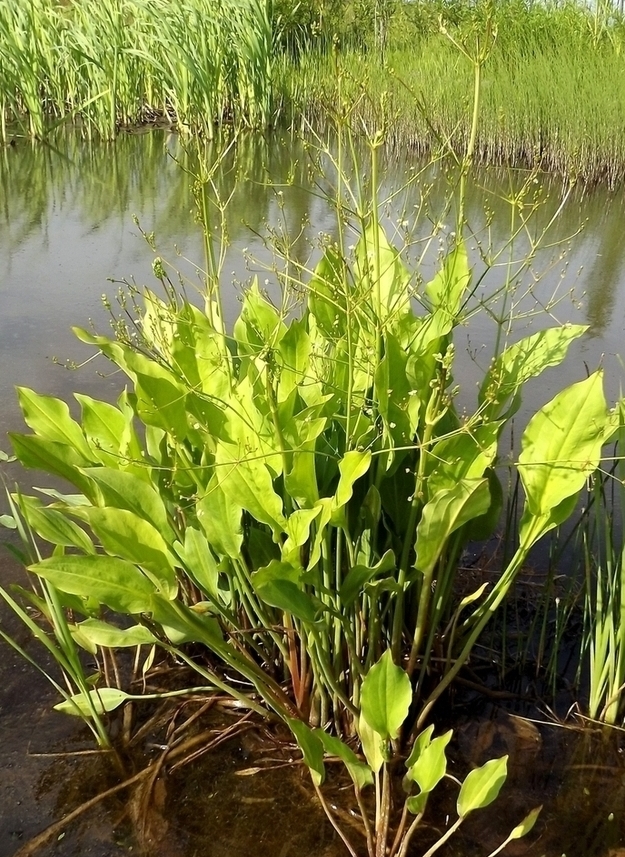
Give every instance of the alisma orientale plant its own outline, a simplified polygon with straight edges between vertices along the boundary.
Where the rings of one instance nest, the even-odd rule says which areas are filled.
[[[487,370],[473,410],[460,417],[456,409],[454,331],[465,319],[475,287],[460,227],[434,278],[422,287],[419,271],[409,269],[381,226],[377,193],[379,136],[369,141],[371,182],[369,196],[347,180],[338,139],[337,240],[324,242],[320,260],[309,275],[287,257],[282,306],[275,307],[254,281],[244,295],[238,320],[227,329],[219,295],[223,248],[214,248],[209,214],[211,171],[198,175],[195,187],[205,232],[206,292],[201,310],[173,289],[160,258],[153,267],[165,290],[165,299],[146,289],[114,338],[76,331],[128,376],[129,387],[114,405],[77,395],[82,417],[74,420],[65,402],[22,388],[17,392],[31,435],[12,434],[14,453],[22,464],[67,480],[78,493],[53,492],[51,505],[15,494],[14,501],[27,526],[53,547],[52,556],[28,565],[37,584],[55,593],[73,641],[91,652],[126,644],[159,647],[181,659],[201,677],[196,689],[218,688],[260,713],[280,717],[294,733],[330,819],[337,824],[320,791],[324,753],[339,756],[353,780],[369,857],[405,856],[430,794],[446,771],[444,749],[448,738],[423,729],[434,705],[467,662],[485,626],[506,597],[533,544],[569,517],[613,430],[598,371],[560,393],[531,419],[522,436],[518,468],[526,497],[515,552],[489,591],[483,587],[459,601],[455,583],[461,555],[468,542],[488,537],[497,526],[502,492],[496,471],[500,438],[519,406],[524,383],[563,360],[570,343],[584,333],[584,325],[546,328],[498,351]],[[494,800],[505,777],[505,760],[494,760],[468,776],[459,792],[458,819],[427,855],[444,843],[469,813]],[[98,719],[135,696],[103,682],[91,689],[81,688],[59,707]],[[392,760],[407,748],[404,812],[394,827]],[[375,791],[375,819],[370,819],[360,792],[371,785]],[[475,138],[461,165],[460,213]],[[477,89],[486,49],[480,42],[473,57]],[[345,220],[359,236],[352,249],[344,245]],[[534,814],[510,834],[515,838],[530,829]],[[347,742],[357,736],[365,763]],[[475,128],[479,103],[477,92],[472,116]],[[295,315],[294,294],[303,296]],[[351,854],[358,853],[341,829]]]
[[[451,381],[456,355],[452,338],[471,293],[471,274],[463,241],[457,240],[434,279],[418,293],[423,308],[415,312],[416,282],[369,208],[361,209],[359,241],[352,251],[329,242],[311,278],[297,285],[306,298],[299,318],[273,306],[253,282],[232,330],[226,330],[213,277],[202,310],[174,293],[165,301],[147,289],[132,331],[119,326],[117,339],[76,331],[127,374],[131,388],[113,405],[80,395],[81,420],[73,419],[65,402],[21,388],[18,395],[31,435],[12,435],[15,454],[22,464],[66,479],[79,493],[54,494],[50,505],[17,494],[14,500],[28,526],[55,548],[51,557],[29,565],[34,577],[73,612],[69,628],[76,643],[88,649],[145,644],[174,652],[200,675],[199,685],[229,692],[251,708],[279,716],[291,727],[319,786],[324,752],[340,756],[353,776],[357,793],[372,781],[378,797],[373,825],[362,808],[369,853],[380,855],[390,843],[401,855],[424,810],[426,789],[413,767],[432,740],[419,737],[435,702],[466,663],[483,628],[505,598],[532,545],[569,516],[612,431],[599,371],[560,393],[533,417],[523,435],[518,466],[526,496],[516,552],[491,589],[457,601],[454,584],[460,556],[467,541],[487,536],[497,524],[501,492],[495,470],[499,437],[518,407],[524,382],[561,361],[583,325],[548,328],[503,349],[486,373],[473,414],[458,418]],[[419,784],[397,829],[392,830],[390,756],[402,742],[411,748],[407,781]],[[101,685],[77,693],[60,708],[99,716],[131,698],[122,689]],[[356,733],[367,764],[343,741]],[[205,661],[184,651],[190,641],[205,647]],[[168,288],[163,262],[156,260],[155,272]],[[125,618],[123,633],[113,624],[111,612]],[[433,651],[442,647],[447,657],[433,661]]]

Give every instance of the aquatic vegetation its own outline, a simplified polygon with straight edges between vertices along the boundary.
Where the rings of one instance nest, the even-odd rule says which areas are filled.
[[[461,151],[470,136],[469,108],[473,91],[472,72],[449,39],[469,46],[487,17],[498,33],[484,77],[482,119],[476,142],[476,157],[488,163],[507,163],[540,168],[615,186],[625,176],[625,149],[620,118],[625,110],[625,29],[620,15],[598,3],[594,11],[576,4],[551,5],[508,2],[467,4],[430,2],[292,3],[285,0],[270,7],[262,0],[222,0],[218,4],[197,0],[174,3],[164,0],[72,0],[35,0],[25,5],[3,0],[0,4],[0,40],[4,59],[0,75],[0,137],[6,141],[12,131],[43,139],[59,122],[77,122],[84,132],[113,138],[120,128],[153,121],[174,122],[181,132],[213,136],[215,123],[232,122],[238,127],[264,128],[284,119],[299,127],[303,117],[322,123],[327,108],[337,103],[337,64],[343,70],[342,97],[359,103],[358,116],[373,126],[384,111],[390,117],[388,142],[428,153],[448,146]]]
[[[271,52],[272,33],[267,4],[259,0],[222,0],[218,4],[202,0],[173,3],[163,0],[85,0],[68,4],[53,0],[36,0],[24,5],[3,0],[0,4],[0,40],[4,56],[0,78],[0,116],[4,141],[7,137],[7,122],[22,124],[24,132],[41,139],[54,125],[78,117],[87,133],[113,138],[120,126],[136,124],[156,118],[176,122],[180,131],[192,130],[212,137],[215,124],[227,119],[238,125],[266,126],[270,119]]]
[[[158,650],[196,674],[195,682],[171,692],[190,695],[213,688],[263,717],[277,718],[289,727],[302,752],[320,801],[352,856],[359,852],[323,797],[324,757],[337,756],[352,779],[368,857],[405,856],[431,794],[446,774],[448,733],[434,737],[433,709],[468,662],[485,628],[506,599],[534,544],[569,518],[619,423],[606,404],[600,370],[563,390],[535,414],[524,430],[516,468],[525,493],[516,542],[493,585],[461,593],[461,557],[468,543],[489,538],[499,523],[503,492],[497,471],[503,433],[519,408],[525,383],[565,359],[569,345],[587,330],[583,325],[551,326],[509,344],[511,265],[496,292],[504,302],[497,310],[476,293],[481,279],[471,268],[464,239],[466,184],[476,149],[483,66],[493,46],[490,21],[470,45],[452,42],[473,71],[471,130],[459,171],[456,226],[442,246],[436,275],[430,280],[389,241],[378,196],[381,133],[367,136],[368,184],[349,128],[355,112],[339,112],[335,149],[321,145],[320,157],[333,171],[329,196],[337,216],[334,235],[320,237],[317,261],[311,267],[291,255],[289,242],[273,232],[274,249],[283,261],[277,275],[280,297],[275,304],[253,279],[233,326],[226,325],[221,298],[226,239],[225,210],[209,159],[200,158],[193,184],[205,247],[204,290],[199,307],[173,285],[178,276],[157,256],[152,269],[162,291],[129,289],[110,337],[79,329],[75,333],[127,376],[129,386],[114,405],[77,393],[81,416],[75,419],[64,401],[22,388],[17,391],[29,434],[11,434],[14,455],[21,464],[69,482],[74,494],[43,487],[45,501],[16,492],[12,497],[15,524],[32,550],[27,558],[36,593],[18,593],[41,610],[60,646],[47,646],[70,681],[57,709],[89,719],[97,737],[108,713],[145,697],[106,668],[87,681],[75,666],[79,647],[106,663],[118,647],[134,647],[142,671],[148,673]],[[502,328],[473,406],[457,409],[455,332],[476,312],[490,312]],[[426,854],[433,855],[471,814],[496,798],[507,774],[505,756],[468,773],[458,795],[456,820]],[[536,812],[514,829],[506,842],[530,831]],[[406,757],[403,796],[392,770]],[[24,621],[31,619],[7,591],[1,595]],[[374,811],[362,800],[366,787],[374,791]],[[49,547],[40,555],[33,534]]]
[[[464,148],[471,132],[470,107],[473,90],[472,71],[448,39],[471,45],[486,9],[490,10],[497,36],[483,76],[481,119],[476,142],[476,157],[485,163],[537,167],[590,182],[604,181],[614,188],[625,176],[625,146],[618,117],[625,111],[625,73],[624,28],[617,14],[598,23],[590,10],[573,3],[560,6],[506,2],[499,4],[479,4],[475,7],[450,5],[441,10],[442,33],[436,7],[406,4],[417,20],[406,20],[409,11],[400,12],[383,54],[346,41],[337,53],[313,50],[302,53],[294,63],[287,57],[276,57],[274,74],[276,97],[295,124],[302,114],[318,124],[337,99],[336,64],[343,70],[342,96],[359,104],[358,115],[373,126],[383,113],[389,117],[388,137],[392,145],[428,154],[450,146],[457,152]]]
[[[22,388],[18,397],[31,434],[11,435],[18,461],[71,483],[75,493],[44,490],[45,500],[14,494],[15,520],[49,544],[51,555],[28,564],[36,586],[55,594],[73,644],[93,654],[139,645],[148,671],[157,648],[197,673],[197,683],[176,693],[217,688],[263,716],[278,716],[292,729],[323,801],[324,753],[340,757],[353,779],[369,854],[405,853],[431,793],[445,773],[444,736],[432,737],[433,708],[471,656],[484,628],[505,600],[533,544],[569,517],[613,430],[598,371],[558,394],[526,426],[518,466],[526,498],[516,548],[494,585],[458,596],[460,557],[468,542],[488,537],[498,523],[503,492],[496,472],[501,436],[519,406],[524,383],[565,358],[569,344],[584,333],[583,325],[553,326],[499,349],[486,373],[474,409],[460,416],[456,407],[454,332],[474,310],[475,281],[462,237],[452,237],[431,282],[405,263],[380,224],[377,182],[380,138],[369,139],[370,189],[354,187],[349,134],[338,148],[334,197],[339,229],[321,243],[319,262],[309,271],[286,253],[281,275],[282,301],[274,306],[255,280],[244,295],[238,320],[226,328],[220,296],[224,255],[218,237],[225,213],[207,163],[194,183],[206,244],[205,293],[201,309],[176,291],[166,264],[157,256],[153,270],[164,292],[131,292],[112,337],[76,331],[128,377],[129,387],[115,405],[77,394],[82,418],[73,419],[66,402]],[[58,710],[100,718],[142,695],[101,677],[87,688],[75,685]],[[390,815],[393,761],[404,747],[409,754],[404,815],[397,821]],[[502,786],[504,761],[479,770],[491,785],[470,800],[462,789],[457,824]],[[373,822],[360,798],[365,786],[375,789],[377,810]],[[435,759],[440,778],[423,779]],[[347,246],[346,223],[357,237]]]
[[[589,516],[590,520],[583,533],[586,610],[586,625],[581,647],[580,668],[588,668],[588,712],[590,717],[611,724],[621,724],[623,717],[623,693],[625,689],[625,615],[624,554],[623,538],[625,521],[624,490],[625,467],[622,457],[623,444],[625,440],[625,414],[622,403],[618,408],[617,454],[613,467],[595,480],[592,489]]]

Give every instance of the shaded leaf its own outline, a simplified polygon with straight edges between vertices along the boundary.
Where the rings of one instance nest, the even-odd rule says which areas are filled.
[[[322,742],[318,736],[307,724],[300,720],[287,717],[286,721],[294,735],[304,757],[304,761],[308,767],[314,781],[318,786],[322,783],[325,777],[325,768],[323,760],[324,755],[324,751]]]
[[[330,755],[336,756],[343,761],[354,784],[359,791],[368,785],[373,784],[373,776],[370,767],[361,761],[351,748],[336,736],[330,735],[322,729],[318,728],[313,731],[321,741],[326,752]]]

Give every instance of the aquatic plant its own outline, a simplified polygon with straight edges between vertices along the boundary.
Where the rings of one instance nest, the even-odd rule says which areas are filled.
[[[22,125],[23,132],[40,139],[56,124],[79,117],[86,132],[113,138],[120,126],[136,124],[155,118],[176,122],[181,131],[192,130],[212,137],[215,124],[227,119],[238,125],[266,126],[270,119],[272,33],[268,5],[262,0],[222,0],[218,3],[199,0],[172,3],[165,0],[82,0],[68,4],[54,0],[36,0],[22,5],[3,0],[0,4],[0,39],[4,57],[0,78],[0,114],[3,140],[7,139],[7,122]]]
[[[391,29],[384,56],[344,43],[339,52],[344,73],[343,96],[359,103],[359,114],[365,122],[376,124],[382,99],[393,118],[388,140],[402,150],[408,146],[427,155],[451,144],[456,151],[462,151],[471,134],[470,107],[473,90],[471,72],[439,25],[458,42],[471,42],[485,15],[490,14],[498,35],[484,74],[481,119],[476,144],[476,158],[485,163],[535,167],[591,182],[604,181],[613,188],[625,177],[625,148],[618,119],[625,109],[623,23],[616,12],[596,30],[594,12],[579,4],[550,5],[509,2],[468,4],[406,4]],[[274,67],[275,97],[296,124],[303,113],[313,124],[322,123],[325,111],[336,102],[336,57],[327,52],[311,50],[300,55],[296,63],[285,57],[277,57]],[[412,13],[416,21],[405,20]]]
[[[568,518],[616,425],[603,396],[601,370],[559,393],[532,418],[524,431],[517,466],[525,496],[515,548],[491,588],[458,594],[460,558],[469,542],[489,537],[498,523],[503,492],[496,471],[501,434],[518,409],[525,382],[564,360],[569,344],[584,333],[584,325],[551,326],[511,344],[500,338],[472,409],[457,410],[455,332],[472,312],[494,310],[475,296],[480,282],[471,269],[463,236],[467,177],[475,152],[482,66],[492,43],[490,26],[472,47],[460,46],[473,67],[475,85],[469,144],[460,162],[458,220],[430,281],[404,260],[383,229],[378,194],[381,133],[367,137],[370,179],[366,186],[341,100],[335,149],[322,152],[334,169],[335,234],[321,239],[319,260],[310,271],[275,234],[275,249],[283,255],[280,302],[274,306],[255,279],[245,292],[238,320],[227,328],[221,303],[226,213],[209,163],[202,158],[193,184],[206,247],[202,308],[174,287],[166,264],[157,256],[153,269],[164,293],[131,290],[111,337],[75,331],[127,376],[130,385],[115,405],[77,394],[82,418],[74,420],[66,402],[22,388],[18,392],[25,420],[33,434],[11,434],[15,456],[23,465],[69,481],[75,494],[43,489],[53,503],[15,493],[15,522],[49,544],[52,554],[28,565],[36,587],[53,594],[66,624],[53,629],[93,655],[122,646],[143,647],[147,671],[158,648],[197,674],[197,684],[173,692],[191,694],[210,687],[232,696],[244,707],[288,724],[302,751],[320,800],[353,856],[358,852],[323,798],[324,754],[338,756],[352,778],[369,856],[405,855],[431,793],[446,773],[445,747],[450,737],[425,728],[436,704],[468,661],[481,634],[507,596],[533,545]],[[494,800],[505,778],[505,759],[492,761],[468,775],[459,793],[457,820],[427,854],[433,854],[472,812]],[[140,695],[100,676],[59,703],[57,709],[97,720]],[[402,817],[393,818],[394,764],[407,753]],[[372,819],[361,793],[369,785],[376,794]],[[534,814],[511,833],[513,839],[530,829]],[[496,291],[507,295],[508,279]]]
[[[425,285],[419,271],[408,268],[380,225],[377,192],[379,137],[369,141],[371,189],[352,187],[347,175],[360,175],[344,152],[353,150],[348,137],[338,148],[335,204],[339,229],[322,243],[320,260],[310,272],[287,255],[281,275],[282,303],[275,307],[255,281],[245,293],[238,320],[227,330],[221,306],[222,244],[214,242],[224,215],[209,168],[196,176],[195,189],[206,240],[205,295],[202,309],[175,291],[162,258],[153,264],[165,296],[148,289],[129,297],[112,338],[76,331],[127,375],[130,386],[115,405],[78,395],[82,418],[74,420],[65,402],[21,388],[19,398],[31,435],[11,435],[14,451],[21,464],[67,480],[77,493],[46,492],[52,503],[15,493],[15,517],[52,547],[52,555],[29,564],[35,583],[55,594],[74,644],[94,654],[122,646],[158,647],[197,673],[199,688],[216,687],[258,713],[280,717],[292,729],[319,788],[325,752],[341,758],[353,778],[369,854],[404,853],[438,781],[425,781],[419,771],[434,761],[444,776],[444,741],[423,730],[437,702],[471,656],[477,639],[506,597],[533,544],[569,516],[613,429],[599,371],[560,393],[534,416],[524,432],[518,466],[526,497],[516,549],[493,586],[458,596],[460,557],[468,542],[487,537],[497,525],[502,492],[496,471],[500,438],[519,406],[524,383],[562,360],[584,326],[551,327],[500,349],[486,373],[474,409],[460,416],[456,408],[454,332],[474,309],[475,281],[462,237],[452,238],[435,277]],[[98,718],[141,695],[100,679],[92,688],[77,687],[57,708]],[[390,809],[394,757],[409,750],[406,809],[394,830]],[[360,793],[370,783],[376,792],[376,814],[372,824]],[[482,804],[477,800],[460,804],[459,821]],[[485,769],[502,785],[503,763]],[[345,223],[358,235],[354,246],[347,246]],[[356,735],[367,761],[353,754]]]
[[[590,520],[583,532],[583,542],[585,597],[585,628],[581,647],[580,668],[588,668],[588,712],[590,717],[611,724],[621,724],[623,720],[623,696],[625,689],[625,600],[623,538],[625,520],[624,491],[625,467],[622,457],[623,444],[625,440],[625,412],[621,402],[617,414],[618,423],[616,455],[613,468],[598,475],[593,484],[591,491],[588,516]]]

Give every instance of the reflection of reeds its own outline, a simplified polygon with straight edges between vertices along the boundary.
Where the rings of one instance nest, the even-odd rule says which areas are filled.
[[[267,125],[270,111],[271,26],[263,0],[218,0],[185,0],[179,4],[163,0],[85,0],[65,5],[56,0],[34,0],[27,4],[0,0],[0,37],[4,58],[0,75],[0,111],[2,115],[2,136],[6,138],[6,122],[18,122],[31,136],[42,137],[50,120],[62,120],[79,114],[88,133],[112,137],[120,125],[139,122],[155,115],[177,120],[178,125],[212,136],[214,123],[228,117],[240,124]]]

